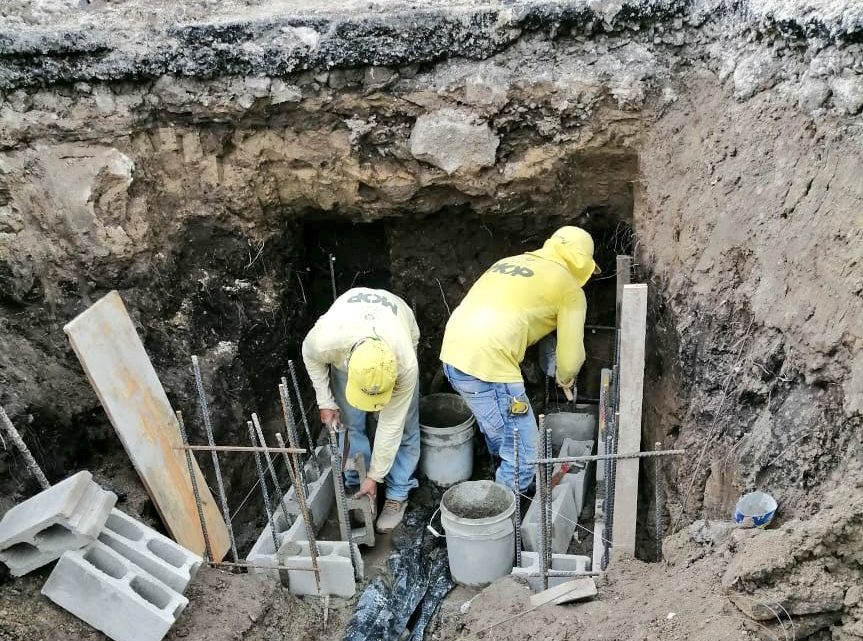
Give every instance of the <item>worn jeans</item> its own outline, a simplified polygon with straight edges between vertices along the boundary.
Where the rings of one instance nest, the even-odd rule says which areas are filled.
[[[418,487],[418,482],[413,476],[420,457],[419,402],[419,386],[417,386],[406,417],[402,439],[393,464],[384,481],[386,486],[386,498],[401,501],[407,499],[410,490]],[[372,446],[366,433],[366,425],[367,413],[352,406],[347,402],[345,392],[347,381],[347,374],[331,366],[330,371],[331,388],[341,411],[341,420],[349,436],[349,454],[351,458],[361,452],[368,470],[372,451]],[[359,485],[359,479],[356,471],[348,470],[345,474],[345,482],[350,485]],[[339,446],[343,446],[341,436]]]
[[[476,418],[491,455],[502,460],[495,474],[496,482],[510,488],[514,487],[514,427],[519,429],[519,483],[523,492],[531,485],[534,475],[534,466],[528,463],[535,459],[538,430],[536,421],[522,382],[504,383],[495,383],[483,381],[463,372],[444,362],[443,371],[451,385],[467,403]],[[528,411],[523,414],[513,414],[510,409],[514,399],[527,403]]]

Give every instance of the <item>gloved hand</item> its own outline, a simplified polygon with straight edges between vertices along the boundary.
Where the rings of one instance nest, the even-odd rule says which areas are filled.
[[[574,399],[576,394],[575,385],[575,379],[570,379],[569,381],[563,382],[557,380],[557,384],[558,384],[567,400],[567,401],[572,402]]]

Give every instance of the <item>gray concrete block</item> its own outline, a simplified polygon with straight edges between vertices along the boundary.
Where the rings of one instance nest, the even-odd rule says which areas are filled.
[[[318,446],[315,451],[318,468],[311,461],[307,461],[304,466],[308,486],[307,505],[316,528],[320,528],[331,512],[335,499],[335,492],[328,446]],[[285,495],[288,513],[296,516],[300,515],[300,508],[296,497],[295,488],[291,487]]]
[[[522,552],[522,561],[521,565],[514,566],[511,575],[515,577],[520,577],[525,580],[534,592],[542,591],[542,584],[541,577],[530,577],[529,574],[540,572],[539,552]],[[592,569],[590,557],[580,555],[552,554],[551,570],[586,572]],[[571,580],[574,577],[549,577],[548,587],[551,588]]]
[[[571,463],[569,472],[562,477],[560,484],[566,484],[571,488],[576,508],[576,514],[580,515],[586,500],[589,483],[593,473],[593,463],[588,461],[583,463]],[[574,456],[584,456],[592,454],[594,441],[578,441],[566,438],[559,452],[559,457]],[[562,466],[556,464],[553,471],[558,472]]]
[[[58,558],[66,551],[84,547],[96,539],[117,499],[116,495],[103,489],[92,480],[92,475],[86,471],[81,471],[10,509],[0,522],[0,560],[6,564],[14,576],[21,576]]]
[[[101,542],[167,585],[175,591],[182,594],[202,563],[202,558],[121,511],[115,508],[111,512],[98,538]]]
[[[566,553],[576,528],[577,516],[574,497],[569,485],[558,485],[552,491],[552,552],[562,554]],[[538,527],[540,514],[538,494],[534,498],[522,522],[522,541],[524,550],[533,551],[539,551],[541,544],[540,532]]]
[[[320,571],[321,593],[350,599],[356,592],[356,583],[354,577],[354,570],[351,560],[349,545],[353,545],[356,557],[362,563],[356,543],[319,541],[317,545],[319,555],[317,560]],[[308,541],[291,541],[283,544],[277,555],[281,565],[287,567],[289,590],[296,595],[318,595],[317,590]],[[360,577],[363,573],[362,566],[358,568]]]
[[[355,519],[363,524],[356,527],[351,526],[351,538],[354,543],[365,545],[371,547],[375,547],[375,510],[369,498],[364,496],[358,499],[349,497],[347,501],[349,515]]]
[[[270,527],[268,524],[262,531],[258,538],[246,557],[246,561],[256,567],[250,567],[248,572],[256,574],[266,574],[277,580],[281,579],[277,569],[278,562]],[[292,515],[285,516],[279,507],[274,518],[277,530],[276,537],[280,547],[287,541],[303,540],[308,538],[304,524],[301,518],[297,518]]]
[[[116,641],[161,641],[189,601],[101,542],[95,541],[85,548],[64,552],[42,589],[42,593],[58,605]]]

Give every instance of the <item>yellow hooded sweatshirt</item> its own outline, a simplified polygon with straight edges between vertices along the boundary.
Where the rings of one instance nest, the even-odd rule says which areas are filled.
[[[583,340],[586,309],[586,300],[582,287],[598,269],[593,259],[594,244],[590,235],[581,228],[569,226],[559,229],[539,250],[499,260],[479,278],[453,313],[446,326],[440,360],[483,381],[504,383],[522,381],[520,365],[526,349],[557,328],[557,382],[562,385],[570,386],[585,360]]]

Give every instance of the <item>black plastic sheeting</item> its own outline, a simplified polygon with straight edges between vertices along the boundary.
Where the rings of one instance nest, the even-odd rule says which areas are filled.
[[[431,510],[420,507],[407,511],[402,525],[393,534],[394,551],[387,560],[388,571],[375,578],[360,595],[355,612],[347,627],[343,641],[398,641],[406,630],[410,630],[409,641],[422,641],[428,626],[443,599],[454,585],[449,570],[445,538],[437,539],[425,529],[432,514]]]

